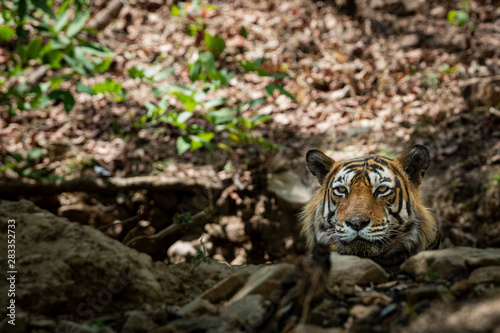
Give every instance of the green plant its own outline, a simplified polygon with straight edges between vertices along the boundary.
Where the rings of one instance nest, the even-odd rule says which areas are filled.
[[[190,36],[196,36],[196,45],[199,49],[193,54],[192,61],[187,64],[191,86],[171,85],[164,87],[153,87],[153,94],[158,101],[154,103],[149,102],[145,103],[147,113],[136,122],[133,126],[140,127],[165,123],[177,128],[179,135],[176,142],[177,151],[180,155],[189,150],[193,151],[201,148],[214,149],[213,140],[217,138],[217,147],[232,152],[231,145],[247,145],[256,143],[268,150],[277,147],[261,137],[255,137],[251,134],[260,124],[270,121],[272,116],[251,114],[250,110],[266,102],[266,96],[272,96],[275,90],[295,101],[294,96],[281,85],[278,81],[289,77],[284,73],[270,73],[262,65],[264,57],[251,61],[243,60],[238,62],[244,72],[255,72],[260,76],[272,78],[276,81],[265,87],[264,96],[249,101],[235,101],[222,97],[209,99],[210,93],[228,85],[236,73],[228,71],[224,56],[226,45],[222,37],[218,34],[212,35],[206,32],[208,12],[216,11],[216,7],[204,4],[199,0],[191,3],[180,3],[171,7],[172,15],[186,19],[188,23],[187,31]],[[129,73],[132,77],[144,79],[152,77],[144,71],[132,68]],[[175,96],[181,107],[172,110],[167,101],[171,96]],[[245,39],[248,35],[245,28],[241,26],[240,33]]]
[[[51,171],[45,168],[38,168],[36,167],[44,156],[44,151],[40,148],[34,148],[24,155],[15,152],[8,155],[3,161],[3,165],[0,169],[0,172],[5,173],[9,169],[13,171],[18,174],[20,178],[43,179],[60,179],[60,177],[53,175],[51,175]]]
[[[450,10],[447,15],[447,20],[452,24],[457,27],[464,28],[470,28],[474,34],[476,31],[476,26],[470,17],[471,9],[471,5],[469,0],[462,0],[461,4],[459,5],[459,9],[455,10]]]
[[[65,0],[56,8],[53,1],[43,0],[29,0],[9,1],[1,0],[0,33],[0,43],[9,53],[8,61],[0,66],[0,105],[7,105],[9,117],[20,111],[47,106],[52,101],[62,102],[67,113],[73,108],[75,101],[70,91],[60,88],[62,83],[81,76],[106,72],[110,65],[114,53],[109,49],[95,42],[88,41],[85,34],[96,33],[92,30],[83,28],[90,14],[90,2],[86,0]],[[24,77],[28,68],[52,69],[54,74],[44,78],[44,82],[30,82]],[[65,69],[63,74],[61,69]]]
[[[428,71],[422,78],[422,83],[426,86],[435,90],[436,90],[439,83],[439,80],[436,72],[432,71]]]

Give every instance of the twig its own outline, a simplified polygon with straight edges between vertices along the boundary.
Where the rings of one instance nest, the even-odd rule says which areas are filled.
[[[200,220],[209,214],[205,211],[201,211],[192,217],[193,222],[187,225],[179,223],[175,223],[162,230],[156,234],[152,235],[144,235],[138,236],[126,242],[124,245],[129,246],[139,240],[146,239],[151,240],[155,240],[164,238],[179,233],[187,227],[193,228],[198,226]]]
[[[140,214],[126,219],[122,221],[116,223],[112,223],[101,226],[98,228],[97,229],[102,231],[105,230],[110,227],[120,225],[124,225],[129,223],[138,222],[143,219],[143,215]]]

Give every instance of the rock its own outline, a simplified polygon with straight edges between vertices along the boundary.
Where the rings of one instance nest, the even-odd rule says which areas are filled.
[[[221,324],[221,320],[219,317],[211,315],[203,314],[194,320],[191,318],[184,318],[173,321],[167,325],[159,328],[154,331],[156,333],[167,333],[190,332],[225,332],[220,330]]]
[[[500,104],[500,76],[492,76],[494,77],[477,78],[473,78],[466,81],[461,84],[461,91],[465,100],[466,100],[469,106],[472,107],[479,106],[494,107]]]
[[[16,309],[15,325],[9,324],[9,321],[11,321],[11,317],[6,317],[1,321],[0,322],[0,332],[24,333],[28,331],[27,329],[28,327],[28,314],[24,312],[20,312],[19,309]],[[2,314],[5,313],[2,308]],[[48,327],[54,329],[53,327]],[[5,230],[7,229],[2,229]]]
[[[430,15],[439,18],[444,18],[447,16],[447,12],[446,8],[442,6],[438,6],[430,10]]]
[[[427,251],[421,252],[411,257],[404,263],[400,266],[402,271],[414,276],[420,281],[432,281],[438,278],[442,279],[455,281],[459,279],[467,277],[470,269],[493,265],[500,265],[500,249],[494,248],[481,249],[465,247],[457,247],[447,249]]]
[[[16,265],[22,268],[22,274],[17,275],[16,288],[16,304],[32,315],[72,315],[79,320],[88,320],[100,315],[117,310],[121,311],[135,308],[146,301],[150,304],[178,304],[184,302],[194,295],[200,295],[208,286],[203,283],[209,279],[215,283],[239,269],[216,263],[202,263],[193,270],[193,266],[187,263],[169,266],[159,262],[154,263],[150,257],[125,246],[119,242],[90,227],[71,222],[39,208],[29,201],[22,200],[18,202],[0,201],[0,229],[7,230],[8,219],[15,219],[17,223],[16,234]],[[7,243],[7,233],[0,233],[0,244]],[[0,284],[0,294],[7,295],[7,284]]]
[[[58,325],[56,329],[56,332],[69,332],[90,333],[95,333],[94,329],[90,327],[79,324],[71,321],[65,320],[61,320]]]
[[[241,217],[235,216],[231,216],[227,217],[223,217],[220,223],[229,241],[237,243],[242,243],[246,241],[247,237],[245,231],[245,224]]]
[[[357,320],[369,320],[374,317],[377,313],[379,313],[381,308],[377,306],[373,305],[369,306],[359,305],[355,305],[350,309],[350,314]]]
[[[290,210],[301,208],[303,206],[308,203],[312,196],[312,194],[302,181],[300,177],[295,173],[290,171],[268,175],[268,183],[269,191],[275,194],[278,199],[286,203],[290,206]]]
[[[490,266],[486,267],[482,267],[475,270],[471,273],[468,279],[470,283],[474,285],[478,284],[487,283],[493,283],[500,284],[500,266]]]
[[[218,312],[217,308],[211,303],[207,299],[197,298],[181,308],[178,312],[179,315],[187,317],[191,317],[203,314],[217,314]]]
[[[167,253],[168,258],[170,263],[179,263],[188,261],[192,258],[196,256],[199,251],[195,248],[191,242],[184,241],[178,240],[168,248]]]
[[[404,48],[411,48],[415,47],[420,43],[420,39],[418,35],[419,34],[409,34],[404,36],[403,36],[401,40],[401,46]]]
[[[230,322],[242,324],[248,324],[253,325],[261,323],[263,318],[264,318],[265,310],[263,306],[263,296],[258,294],[254,295],[248,295],[240,299],[221,309],[220,314],[221,319],[226,320]]]
[[[372,260],[355,256],[343,255],[333,252],[330,255],[331,268],[329,275],[329,282],[327,288],[330,290],[334,285],[353,284],[363,285],[373,283],[382,283],[388,281],[389,276],[383,268]]]
[[[411,13],[416,11],[424,6],[426,2],[425,0],[402,0],[402,2],[406,11],[405,13]]]
[[[289,332],[292,333],[343,333],[344,331],[343,329],[337,328],[324,328],[322,327],[309,324],[302,324],[302,323],[297,325]]]
[[[448,316],[443,326],[447,329],[446,332],[490,332],[494,330],[497,332],[500,325],[500,299],[498,296],[497,298],[485,301],[478,304],[469,304]]]
[[[219,282],[212,287],[201,294],[200,298],[210,301],[212,303],[217,303],[221,301],[229,299],[233,295],[244,285],[247,280],[249,275],[251,274],[250,269],[255,269],[251,265],[249,269],[243,270],[227,277],[223,280]]]
[[[422,285],[424,286],[419,286],[415,288],[408,289],[403,292],[406,298],[406,301],[410,304],[415,304],[423,300],[427,300],[429,301],[442,298],[441,297],[442,292],[439,286],[433,285]]]
[[[138,311],[133,311],[127,319],[120,332],[123,333],[127,333],[146,332],[152,330],[158,326],[148,314],[144,312]]]
[[[362,292],[360,295],[360,299],[363,304],[369,306],[369,305],[386,306],[391,302],[391,298],[388,296],[384,294],[377,292],[372,291],[370,292]]]
[[[283,278],[290,275],[294,272],[294,267],[292,264],[284,263],[272,265],[267,265],[261,268],[250,276],[247,282],[231,299],[228,303],[229,305],[248,295],[255,294],[260,294],[267,298],[271,295],[273,291],[281,290]]]

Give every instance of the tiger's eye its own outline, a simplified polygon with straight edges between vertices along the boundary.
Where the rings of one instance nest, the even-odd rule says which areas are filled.
[[[337,187],[337,189],[338,191],[343,193],[347,192],[347,188],[343,186],[341,186]]]
[[[388,187],[386,186],[381,186],[377,188],[377,189],[379,193],[383,193],[387,191],[388,189]]]

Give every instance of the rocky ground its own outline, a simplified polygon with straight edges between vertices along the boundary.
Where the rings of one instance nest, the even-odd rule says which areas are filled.
[[[287,264],[229,266],[213,260],[169,265],[152,261],[149,256],[129,248],[94,229],[57,217],[26,200],[16,202],[0,201],[0,230],[7,231],[7,219],[16,219],[17,228],[16,327],[9,326],[2,310],[1,332],[274,332],[497,332],[500,325],[500,249],[493,248],[483,249],[464,247],[423,252],[412,257],[401,266],[401,273],[391,276],[371,260],[331,253],[322,258],[330,261],[314,263],[308,257],[301,257],[295,265]],[[0,239],[3,244],[7,241],[6,231],[1,233]],[[1,293],[5,296],[8,287],[3,283]],[[0,269],[7,270],[3,261]]]

